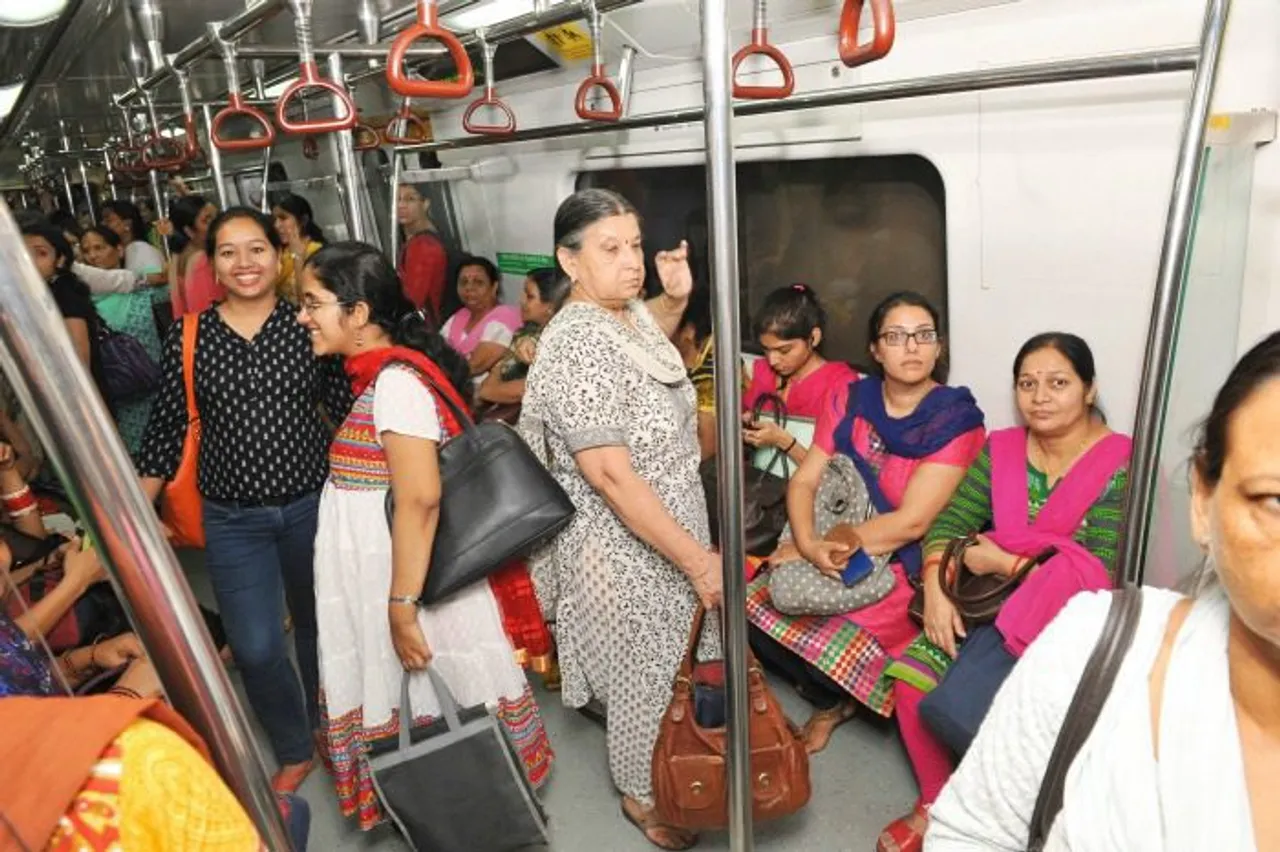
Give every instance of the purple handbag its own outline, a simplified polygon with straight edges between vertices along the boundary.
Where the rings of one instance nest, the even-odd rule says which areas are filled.
[[[137,339],[129,335],[111,329],[104,323],[100,323],[98,338],[102,388],[108,402],[113,404],[127,402],[152,393],[159,389],[162,377],[159,366]]]

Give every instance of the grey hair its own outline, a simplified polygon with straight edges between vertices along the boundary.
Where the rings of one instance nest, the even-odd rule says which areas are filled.
[[[638,211],[624,196],[611,190],[599,188],[592,188],[576,192],[560,204],[554,219],[554,246],[576,252],[581,249],[583,236],[588,227],[605,218],[629,214],[639,217]]]

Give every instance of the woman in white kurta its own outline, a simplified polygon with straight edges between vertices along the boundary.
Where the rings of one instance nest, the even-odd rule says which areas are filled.
[[[1280,420],[1280,333],[1273,334],[1244,356],[1220,390],[1193,456],[1192,530],[1209,563],[1200,593],[1193,600],[1165,590],[1145,589],[1139,627],[1095,726],[1067,772],[1063,806],[1046,841],[1045,850],[1081,852],[1273,852],[1280,849],[1280,809],[1275,808],[1275,790],[1280,784],[1280,447],[1275,426]],[[1024,655],[998,695],[971,749],[931,812],[925,852],[1027,849],[1030,820],[1047,766],[1070,702],[1107,615],[1108,593],[1077,596]]]
[[[439,717],[440,705],[425,668],[434,665],[461,706],[487,705],[507,730],[532,784],[539,786],[549,774],[552,753],[528,684],[506,636],[488,583],[480,582],[430,607],[419,607],[438,516],[440,480],[436,447],[460,429],[452,410],[466,406],[455,387],[467,385],[466,364],[425,327],[404,298],[395,271],[374,247],[344,242],[319,251],[303,268],[299,319],[310,331],[316,353],[345,355],[356,401],[330,447],[330,476],[321,498],[315,568],[323,722],[321,737],[344,815],[358,814],[361,828],[370,828],[381,819],[366,756],[372,742],[397,735],[402,677],[410,670],[410,696],[415,726]],[[388,528],[384,505],[390,488],[397,503],[392,529]]]

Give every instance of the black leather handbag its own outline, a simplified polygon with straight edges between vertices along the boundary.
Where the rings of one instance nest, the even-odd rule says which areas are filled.
[[[786,501],[789,467],[793,463],[781,449],[776,449],[767,470],[761,470],[753,466],[748,458],[737,456],[744,467],[744,510],[745,554],[755,557],[766,557],[775,550],[788,521]],[[700,471],[708,506],[712,543],[714,547],[719,547],[717,456],[703,462]],[[785,429],[787,422],[786,404],[776,395],[765,394],[758,399],[753,408],[753,422],[758,420],[766,407],[772,407],[775,422]],[[780,469],[783,475],[774,472]]]
[[[570,498],[514,430],[500,421],[476,423],[439,390],[434,397],[448,406],[464,431],[442,444],[439,455],[442,490],[439,519],[426,583],[420,601],[429,606],[488,576],[555,535],[570,522],[576,510]],[[385,506],[389,526],[394,514],[394,495],[389,489]],[[421,380],[434,387],[429,378],[419,373]]]

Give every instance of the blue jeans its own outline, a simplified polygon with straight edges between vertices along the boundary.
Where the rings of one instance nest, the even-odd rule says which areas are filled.
[[[265,730],[277,761],[282,765],[307,761],[313,754],[312,731],[319,727],[317,635],[313,563],[319,495],[311,494],[282,506],[251,506],[205,499],[203,513],[206,537],[206,562],[229,644],[242,677],[250,705]],[[294,622],[295,645],[301,673],[301,684],[287,653],[281,584]]]

